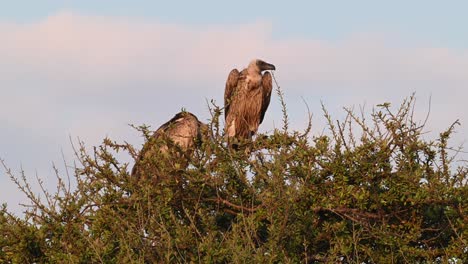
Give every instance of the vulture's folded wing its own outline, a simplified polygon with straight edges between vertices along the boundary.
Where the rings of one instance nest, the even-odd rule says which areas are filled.
[[[239,72],[237,69],[233,69],[230,73],[227,79],[225,88],[224,101],[224,109],[225,117],[226,119],[229,111],[230,105],[230,104],[238,83],[239,76]]]
[[[261,112],[260,120],[260,124],[261,124],[264,118],[266,112],[269,105],[271,96],[272,88],[272,77],[270,73],[271,72],[265,72],[262,77],[262,95],[263,93]]]

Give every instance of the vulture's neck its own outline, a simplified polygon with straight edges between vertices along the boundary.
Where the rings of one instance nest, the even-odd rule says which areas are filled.
[[[258,86],[259,86],[262,77],[260,72],[257,67],[248,67],[247,70],[247,78],[246,78],[250,88],[254,88]]]

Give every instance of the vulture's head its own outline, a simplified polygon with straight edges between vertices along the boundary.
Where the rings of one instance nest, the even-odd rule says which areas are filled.
[[[248,67],[248,68],[257,72],[260,73],[263,71],[268,70],[276,70],[275,66],[272,64],[271,64],[259,59],[254,59],[256,60],[251,61]]]

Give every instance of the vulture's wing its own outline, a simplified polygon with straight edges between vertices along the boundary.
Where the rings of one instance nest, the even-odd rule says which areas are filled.
[[[161,133],[163,133],[167,132],[169,128],[173,127],[176,123],[180,122],[186,115],[191,115],[191,113],[185,112],[179,112],[171,119],[159,127],[155,132],[154,137],[158,137]]]
[[[262,88],[263,94],[261,112],[260,120],[260,124],[261,124],[264,118],[266,112],[269,105],[271,96],[272,88],[272,77],[270,73],[271,72],[265,72],[262,77]]]
[[[195,117],[196,118],[193,114],[186,112],[179,112],[171,119],[162,125],[155,131],[153,133],[152,137],[153,139],[157,139],[163,136],[169,136],[165,134],[171,129],[178,125],[177,123],[183,120],[183,118],[187,115],[191,115]],[[154,147],[148,140],[143,146],[139,154],[131,173],[131,175],[136,175],[139,173],[140,167],[140,163],[149,155],[154,151],[153,148]]]
[[[232,97],[236,89],[238,82],[239,76],[239,72],[237,69],[233,69],[230,73],[227,80],[225,88],[224,101],[224,108],[225,118],[227,118],[227,114],[228,114]]]

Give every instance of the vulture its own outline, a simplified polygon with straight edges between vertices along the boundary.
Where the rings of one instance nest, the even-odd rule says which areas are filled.
[[[206,132],[208,128],[207,125],[200,122],[196,116],[189,112],[183,111],[178,113],[170,120],[159,127],[154,133],[151,140],[150,140],[144,145],[134,166],[131,175],[141,176],[140,175],[144,167],[151,167],[151,162],[150,158],[153,156],[159,158],[163,157],[160,155],[156,155],[157,150],[158,152],[171,155],[179,161],[185,159],[185,157],[178,155],[180,150],[183,155],[191,155],[195,147],[201,142],[202,134]],[[156,141],[159,139],[165,140],[163,144]]]
[[[246,139],[250,139],[257,131],[259,126],[262,122],[269,104],[272,90],[272,77],[269,71],[262,74],[263,71],[271,70],[275,70],[275,65],[256,59],[249,63],[248,67],[239,72],[237,69],[233,69],[228,76],[225,88],[224,100],[226,132],[227,138]]]

